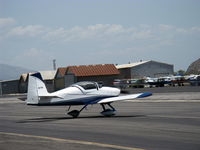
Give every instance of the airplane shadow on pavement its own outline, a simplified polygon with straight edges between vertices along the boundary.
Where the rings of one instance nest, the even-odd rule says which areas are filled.
[[[100,116],[81,116],[77,118],[67,117],[44,117],[34,118],[21,120],[16,122],[17,123],[30,123],[45,122],[49,122],[61,120],[66,120],[81,119],[90,119],[94,118],[107,119],[107,118],[112,119],[123,118],[127,118],[142,117],[147,117],[144,115],[124,115],[120,116],[114,116],[110,117]]]

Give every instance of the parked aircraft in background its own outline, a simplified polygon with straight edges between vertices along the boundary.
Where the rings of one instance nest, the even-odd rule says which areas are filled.
[[[82,109],[78,110],[73,110],[68,113],[70,115],[75,118],[79,116],[80,112],[89,105],[96,104],[100,104],[104,110],[100,113],[105,116],[111,116],[115,115],[116,110],[115,109],[111,104],[112,102],[145,97],[152,95],[151,93],[146,93],[132,94],[123,96],[119,96],[121,91],[117,88],[109,87],[99,87],[99,85],[95,82],[83,81],[85,82],[79,82],[61,90],[51,93],[48,92],[40,74],[41,73],[36,73],[29,76],[28,87],[28,91],[26,103],[29,105],[47,106],[54,105],[66,105],[70,106],[77,105],[83,105]]]

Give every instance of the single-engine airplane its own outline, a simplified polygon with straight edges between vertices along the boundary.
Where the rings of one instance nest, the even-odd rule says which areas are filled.
[[[116,111],[114,107],[111,104],[112,102],[125,100],[145,97],[150,96],[153,94],[151,93],[146,93],[132,94],[123,96],[119,96],[120,94],[120,89],[111,87],[100,87],[96,82],[86,81],[76,83],[68,87],[58,91],[51,93],[48,92],[46,87],[43,81],[40,73],[36,73],[29,76],[27,100],[26,101],[27,105],[49,106],[52,105],[64,105],[69,106],[69,110],[72,105],[83,105],[82,109],[78,110],[73,110],[67,113],[74,118],[78,117],[81,111],[89,105],[96,104],[100,104],[104,110],[100,113],[105,116],[111,116],[115,115]],[[110,108],[106,108],[106,106],[108,107]]]

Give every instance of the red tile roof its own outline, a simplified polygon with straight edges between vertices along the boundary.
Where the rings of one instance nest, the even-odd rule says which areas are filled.
[[[61,67],[63,68],[58,68],[57,73],[56,72],[56,76],[58,72],[59,74],[60,73],[61,76],[64,76],[66,71],[68,68],[69,67]]]
[[[74,76],[90,76],[107,75],[118,75],[119,73],[118,69],[114,66],[116,65],[110,64],[101,64],[97,65],[89,65],[73,66],[69,66],[67,70],[67,72],[71,72],[72,73],[76,75]]]

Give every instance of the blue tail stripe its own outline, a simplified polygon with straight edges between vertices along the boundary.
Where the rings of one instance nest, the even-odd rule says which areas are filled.
[[[43,81],[43,79],[40,73],[38,72],[30,75],[36,77],[42,81]]]

